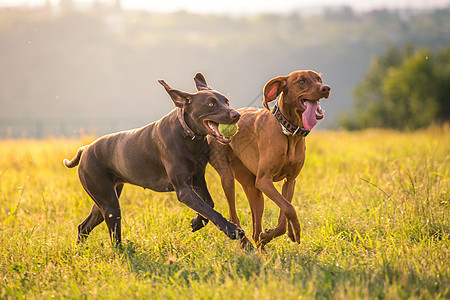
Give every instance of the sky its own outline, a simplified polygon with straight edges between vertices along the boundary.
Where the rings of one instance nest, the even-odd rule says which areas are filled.
[[[199,13],[234,14],[280,13],[287,12],[294,10],[310,10],[318,6],[334,6],[347,5],[358,11],[365,11],[375,9],[388,9],[411,8],[418,9],[441,8],[450,6],[450,0],[274,0],[232,0],[222,1],[200,0],[122,0],[122,5],[125,9],[144,10],[155,12],[170,12],[182,10]],[[5,0],[0,0],[0,6],[10,6],[27,4],[31,6],[44,4],[47,0]],[[93,0],[75,0],[78,4],[85,5],[95,2]],[[105,3],[114,3],[116,0],[96,0]],[[60,0],[48,0],[52,3],[56,3]]]

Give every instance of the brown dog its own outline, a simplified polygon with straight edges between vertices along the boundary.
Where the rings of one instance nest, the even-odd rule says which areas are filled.
[[[221,181],[228,203],[230,215],[230,221],[240,226],[235,206],[235,194],[234,177],[241,184],[248,199],[252,214],[253,238],[257,245],[263,249],[264,245],[272,239],[285,233],[288,226],[288,235],[292,241],[299,243],[301,230],[298,218],[295,210],[291,203],[293,197],[296,178],[303,167],[306,147],[305,137],[323,115],[319,102],[321,98],[329,98],[331,88],[323,83],[320,74],[313,71],[296,71],[287,76],[275,77],[264,86],[264,98],[263,103],[266,109],[246,108],[240,109],[241,117],[238,123],[239,131],[232,139],[231,143],[225,145],[212,138],[208,138],[211,150],[210,157],[210,163],[220,175]],[[277,227],[262,232],[262,219],[264,207],[264,200],[263,193],[277,204],[281,208]],[[284,180],[281,195],[272,183]],[[268,103],[277,99],[281,93],[280,99],[271,112]],[[243,247],[248,246],[248,241],[244,236],[240,241]]]

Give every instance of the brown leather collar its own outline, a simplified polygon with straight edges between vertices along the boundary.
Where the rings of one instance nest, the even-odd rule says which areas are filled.
[[[201,135],[195,134],[193,130],[191,130],[185,121],[184,116],[184,109],[180,108],[177,108],[177,116],[180,123],[183,129],[183,134],[184,132],[185,136],[188,136],[193,140],[198,137],[204,138],[203,137],[206,135]]]

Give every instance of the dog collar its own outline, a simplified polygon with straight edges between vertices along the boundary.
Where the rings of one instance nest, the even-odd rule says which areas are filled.
[[[310,132],[310,130],[307,130],[298,126],[298,127],[294,125],[290,122],[287,119],[281,112],[277,103],[273,108],[272,113],[280,124],[282,128],[283,133],[288,136],[291,135],[295,136],[296,135],[306,137]]]
[[[184,109],[180,108],[177,108],[177,116],[180,123],[183,129],[183,132],[185,136],[188,136],[193,140],[198,137],[203,137],[205,136],[197,135],[194,133],[195,132],[191,130],[187,124],[184,119]]]

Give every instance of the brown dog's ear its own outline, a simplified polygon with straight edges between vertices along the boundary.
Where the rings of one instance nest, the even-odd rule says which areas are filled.
[[[196,74],[194,78],[195,84],[198,91],[205,90],[211,90],[211,88],[207,85],[206,80],[202,73],[201,74],[200,72]]]
[[[265,108],[269,109],[268,103],[269,103],[277,99],[278,96],[285,90],[287,78],[286,76],[281,76],[274,78],[267,82],[263,89],[264,93],[264,97],[263,104]]]
[[[173,102],[176,107],[183,108],[188,104],[191,102],[193,95],[189,93],[173,89],[163,80],[162,81],[161,79],[157,81],[164,87],[166,91],[169,95]]]

